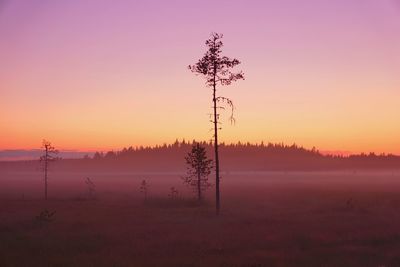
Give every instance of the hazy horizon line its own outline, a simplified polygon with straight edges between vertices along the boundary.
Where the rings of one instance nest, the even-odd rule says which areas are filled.
[[[118,152],[131,147],[137,149],[141,147],[146,148],[154,148],[161,147],[166,145],[168,146],[176,144],[191,144],[194,142],[207,143],[208,145],[211,141],[198,141],[196,140],[188,141],[183,138],[180,142],[177,138],[174,142],[150,145],[135,145],[125,146],[119,149],[111,148],[113,149],[59,149],[60,154],[58,155],[62,158],[67,159],[77,159],[82,158],[86,155],[91,157],[97,152],[106,152],[111,151]],[[296,143],[288,144],[282,142],[278,142],[274,143],[261,141],[262,142],[255,142],[239,141],[237,142],[232,142],[228,143],[224,142],[219,143],[229,146],[230,145],[239,145],[237,144],[245,145],[247,144],[261,146],[263,143],[265,146],[269,144],[276,145],[290,146],[295,145],[299,147],[304,148],[308,150],[314,149],[323,155],[342,156],[358,155],[361,154],[375,153],[374,151],[370,151],[366,152],[364,151],[358,152],[345,150],[335,149],[325,149],[321,150],[316,147],[308,148]],[[33,160],[40,157],[42,149],[38,148],[27,148],[25,149],[18,148],[14,149],[0,149],[0,161],[10,161]],[[378,154],[395,155],[399,154],[387,153],[380,153]]]

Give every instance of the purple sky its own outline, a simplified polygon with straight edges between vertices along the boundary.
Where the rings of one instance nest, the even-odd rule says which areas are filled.
[[[185,67],[195,62],[204,52],[204,41],[212,31],[224,33],[225,54],[239,58],[243,63],[239,66],[246,73],[246,81],[222,89],[221,93],[236,101],[238,124],[234,127],[225,126],[220,138],[227,142],[240,140],[256,142],[265,141],[291,143],[295,142],[308,147],[316,146],[323,150],[370,151],[400,153],[400,127],[398,122],[400,91],[400,0],[353,0],[199,1],[108,1],[0,0],[0,128],[4,129],[0,143],[0,149],[35,149],[45,137],[64,149],[118,149],[124,146],[170,142],[178,138],[210,140],[207,114],[211,99],[209,90],[203,87],[203,81],[190,73]]]

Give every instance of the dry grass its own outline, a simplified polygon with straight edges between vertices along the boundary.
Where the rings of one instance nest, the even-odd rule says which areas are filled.
[[[225,182],[222,201],[223,211],[220,217],[215,216],[212,201],[200,204],[186,197],[178,199],[168,199],[167,192],[169,187],[156,193],[153,185],[153,195],[145,202],[138,191],[119,191],[108,188],[102,191],[100,186],[97,200],[87,200],[77,197],[54,198],[46,202],[34,197],[22,199],[3,198],[0,203],[0,266],[194,266],[334,266],[400,266],[400,192],[393,185],[365,185],[361,186],[326,183],[258,183],[241,184]],[[34,218],[44,209],[57,210],[53,221],[38,225]],[[352,206],[346,203],[352,197]],[[207,199],[212,200],[211,191]]]

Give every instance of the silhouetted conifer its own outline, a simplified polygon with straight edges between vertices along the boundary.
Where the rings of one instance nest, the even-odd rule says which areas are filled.
[[[196,64],[189,66],[190,71],[203,76],[206,80],[206,85],[212,88],[213,116],[212,121],[214,128],[214,148],[215,156],[216,190],[216,211],[219,215],[220,207],[220,173],[218,144],[219,114],[216,109],[221,108],[218,104],[223,104],[228,105],[231,109],[231,114],[230,118],[231,122],[234,122],[233,112],[234,108],[233,102],[228,98],[217,95],[217,85],[229,85],[233,82],[239,80],[244,79],[244,75],[241,71],[236,73],[231,72],[232,68],[240,64],[240,61],[236,59],[232,59],[221,55],[222,51],[223,43],[221,40],[223,36],[222,34],[212,33],[210,38],[205,43],[208,48],[207,52],[205,54]]]
[[[187,175],[183,179],[185,183],[194,188],[194,189],[197,194],[198,200],[202,200],[202,192],[208,188],[211,185],[208,180],[208,177],[211,172],[212,166],[212,160],[208,159],[206,153],[205,148],[198,143],[193,146],[191,150],[185,158],[187,166]]]
[[[145,202],[147,200],[148,188],[148,186],[146,180],[144,180],[141,182],[140,191],[143,194]]]
[[[44,185],[45,193],[44,191],[45,196],[45,200],[47,200],[48,196],[48,170],[49,164],[57,159],[56,155],[58,154],[58,150],[57,150],[53,147],[49,141],[43,140],[42,144],[43,154],[40,158],[40,162],[42,163],[42,167],[44,174]]]

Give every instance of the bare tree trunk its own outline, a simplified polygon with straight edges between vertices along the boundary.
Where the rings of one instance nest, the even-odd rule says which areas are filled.
[[[221,55],[222,51],[223,43],[221,39],[224,35],[216,33],[212,33],[210,38],[205,43],[208,48],[208,50],[200,60],[195,64],[188,67],[194,73],[202,75],[206,80],[206,87],[212,87],[213,91],[213,114],[214,134],[214,148],[215,156],[214,160],[215,164],[216,185],[216,214],[220,214],[220,171],[218,135],[219,119],[219,113],[217,113],[217,109],[222,107],[217,106],[217,104],[225,104],[231,107],[232,111],[231,117],[231,121],[234,121],[233,115],[234,107],[232,101],[228,98],[216,95],[217,83],[221,85],[228,85],[238,80],[244,79],[244,75],[241,71],[236,73],[230,71],[230,69],[241,63],[236,59],[232,59]]]
[[[48,164],[48,150],[46,146],[45,159],[45,163],[44,167],[45,175],[45,200],[47,200],[47,180],[48,176],[47,178]]]
[[[213,94],[213,104],[214,114],[214,140],[215,160],[216,180],[216,214],[218,215],[220,211],[220,186],[219,167],[219,162],[218,141],[218,123],[217,118],[218,120],[217,109],[216,88],[216,77],[215,79],[216,67],[214,63],[214,73]]]
[[[201,193],[201,174],[199,168],[197,173],[198,177],[197,185],[198,195],[198,199],[200,202],[202,198]]]

